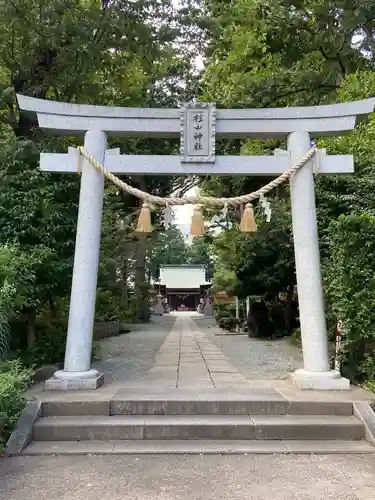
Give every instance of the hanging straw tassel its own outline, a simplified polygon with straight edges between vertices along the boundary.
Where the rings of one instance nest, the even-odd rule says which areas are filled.
[[[247,203],[245,207],[239,227],[240,231],[243,232],[256,232],[257,230],[257,225],[255,219],[253,208],[253,207],[251,203]]]
[[[204,221],[202,213],[201,208],[200,206],[195,206],[191,222],[190,234],[194,236],[200,236],[204,234],[205,230]]]
[[[148,203],[144,202],[143,202],[139,217],[137,226],[135,231],[137,232],[146,233],[151,233],[153,229],[152,225],[151,224],[151,218],[150,207]]]

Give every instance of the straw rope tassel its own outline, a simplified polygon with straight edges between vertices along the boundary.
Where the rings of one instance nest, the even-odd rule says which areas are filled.
[[[255,219],[253,207],[251,203],[247,203],[244,210],[240,224],[239,228],[241,232],[256,232],[257,230],[257,225]]]
[[[146,233],[151,233],[153,229],[151,222],[151,218],[150,207],[148,203],[144,202],[142,206],[138,220],[138,223],[135,231],[137,232]]]
[[[194,210],[191,222],[190,233],[191,235],[195,236],[199,236],[203,235],[205,231],[204,220],[201,209],[199,205],[195,207],[194,206]]]

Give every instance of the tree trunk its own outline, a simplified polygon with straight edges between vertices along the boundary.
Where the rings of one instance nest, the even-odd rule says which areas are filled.
[[[143,323],[147,323],[150,322],[149,292],[149,285],[146,280],[146,264],[147,240],[147,235],[139,234],[136,246],[135,263],[135,293],[137,300],[137,305],[136,320]],[[147,184],[144,177],[139,178],[139,186],[142,191],[147,191]]]
[[[122,269],[121,276],[122,280],[121,293],[121,299],[120,297],[121,303],[121,307],[129,308],[128,307],[128,262],[126,258],[125,260]]]
[[[148,299],[148,284],[146,280],[146,242],[144,237],[140,236],[136,247],[135,262],[135,293],[137,305],[136,319],[140,322],[147,323],[150,321],[150,311]]]
[[[36,333],[36,311],[35,309],[31,309],[26,312],[27,328],[26,332],[27,346],[29,348],[35,345]]]
[[[291,335],[293,330],[293,326],[295,319],[294,317],[295,309],[293,306],[294,298],[294,285],[289,285],[287,289],[286,303],[285,312],[285,322],[288,334]]]

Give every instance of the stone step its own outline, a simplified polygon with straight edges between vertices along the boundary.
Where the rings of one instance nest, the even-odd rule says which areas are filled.
[[[265,415],[261,416],[233,415],[125,415],[119,416],[44,417],[38,420],[33,426],[33,440],[38,441],[82,441],[93,440],[108,441],[113,440],[204,439],[273,440],[289,439],[294,440],[356,440],[364,438],[365,431],[362,423],[353,416],[316,416],[294,415]]]
[[[66,401],[62,400],[44,401],[42,407],[42,413],[44,417],[57,416],[105,415],[249,415],[282,415],[286,414],[301,415],[337,415],[348,416],[353,414],[352,403],[348,401],[289,401],[275,391],[256,391],[247,393],[241,393],[237,391],[230,393],[213,393],[209,391],[198,395],[180,389],[179,392],[169,391],[165,393],[135,393],[129,390],[127,395],[122,391],[110,400],[88,400]]]
[[[241,397],[205,397],[193,398],[181,395],[175,398],[168,395],[159,397],[151,396],[147,397],[140,395],[136,397],[132,396],[127,399],[120,396],[113,398],[110,402],[110,415],[117,415],[136,414],[149,415],[263,415],[283,415],[287,414],[316,415],[337,415],[348,416],[353,414],[352,402],[327,402],[289,401],[272,393],[264,394],[251,394]]]
[[[375,448],[367,442],[362,440],[354,441],[344,441],[340,440],[330,441],[315,440],[311,441],[286,440],[262,441],[255,440],[251,441],[234,440],[230,441],[222,440],[218,441],[210,440],[134,440],[128,441],[46,441],[32,442],[21,454],[26,455],[71,455],[112,454],[126,455],[135,454],[179,454],[272,454],[276,453],[287,454],[358,454],[375,453]]]

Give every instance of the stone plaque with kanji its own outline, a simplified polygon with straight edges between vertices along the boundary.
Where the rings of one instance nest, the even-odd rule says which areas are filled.
[[[181,110],[181,142],[180,146],[182,163],[215,163],[215,120],[216,108],[214,103],[186,103]]]

